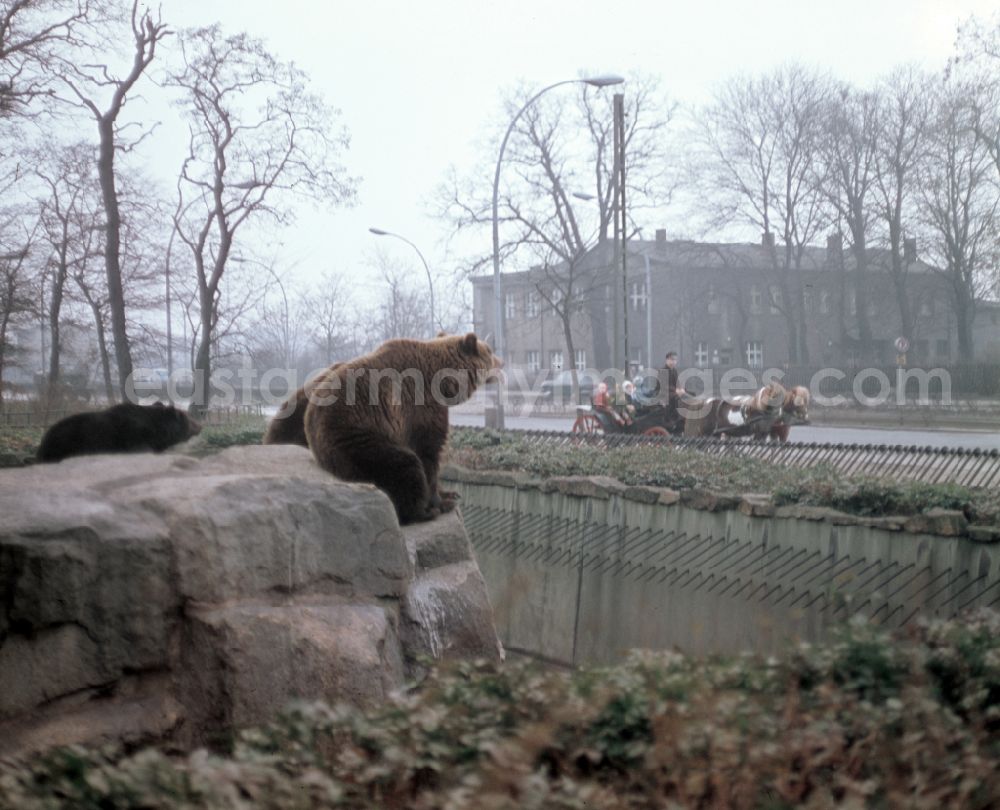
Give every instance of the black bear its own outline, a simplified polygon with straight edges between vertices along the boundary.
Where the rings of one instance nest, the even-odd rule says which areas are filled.
[[[74,414],[59,421],[46,430],[37,453],[38,460],[44,462],[58,462],[70,456],[103,453],[120,453],[150,451],[160,452],[199,433],[202,427],[181,410],[158,403],[151,406],[142,406],[131,403],[121,403],[102,411]]]

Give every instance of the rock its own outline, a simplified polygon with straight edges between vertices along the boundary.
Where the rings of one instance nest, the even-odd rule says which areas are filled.
[[[775,508],[775,517],[799,519],[811,521],[830,521],[843,515],[840,511],[827,507],[794,504]]]
[[[437,520],[411,525],[406,532],[406,545],[412,566],[417,571],[473,560],[471,545],[460,517],[460,510],[443,515]]]
[[[662,491],[658,488],[646,486],[629,486],[624,490],[623,495],[626,499],[646,504],[654,504],[659,503]]]
[[[658,503],[662,505],[673,505],[679,503],[681,499],[680,491],[664,488],[659,490]]]
[[[493,618],[485,583],[477,565],[471,561],[444,566],[421,573],[411,585],[403,601],[403,628],[404,646],[408,655],[435,658],[484,658],[496,661],[503,660],[504,652],[492,628]]]
[[[627,487],[616,479],[605,476],[569,476],[548,478],[541,484],[541,492],[558,492],[564,495],[595,498],[606,500],[613,495],[621,495],[626,491]]]
[[[734,509],[739,506],[740,500],[736,497],[708,490],[694,488],[681,490],[680,495],[680,503],[694,509],[713,512]]]
[[[907,518],[900,516],[885,516],[883,517],[877,517],[863,518],[859,519],[862,525],[873,527],[895,532],[902,531]]]
[[[191,740],[211,739],[213,734],[258,723],[263,718],[274,717],[291,699],[322,700],[332,704],[343,701],[359,705],[376,705],[404,681],[401,647],[392,618],[380,606],[355,604],[275,605],[241,603],[193,613],[179,699],[186,705],[189,717],[201,719],[202,726],[192,729]]]
[[[961,536],[967,533],[968,521],[963,512],[958,510],[947,510],[939,508],[933,508],[921,514],[912,516],[905,521],[904,526],[906,532],[932,534],[946,536]]]
[[[233,448],[200,460],[175,454],[79,457],[57,464],[0,471],[0,709],[0,754],[71,742],[143,740],[201,744],[242,725],[264,722],[292,698],[374,703],[403,684],[409,663],[424,655],[499,655],[499,646],[484,585],[458,513],[401,530],[389,499],[373,486],[342,483],[318,468],[305,448],[287,445]],[[122,723],[100,720],[102,711],[119,714]]]
[[[769,495],[755,494],[746,494],[741,497],[739,505],[739,511],[743,514],[750,516],[763,516],[767,517],[775,515],[775,507],[772,500]]]
[[[970,525],[967,530],[968,537],[976,542],[987,543],[993,543],[1000,542],[1000,527],[984,525]]]

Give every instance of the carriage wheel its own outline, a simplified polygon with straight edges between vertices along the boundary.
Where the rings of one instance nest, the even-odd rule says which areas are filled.
[[[649,436],[655,436],[668,437],[670,434],[666,428],[662,426],[653,426],[643,431],[642,435]]]
[[[572,433],[579,435],[603,435],[604,431],[600,421],[594,414],[581,414],[576,419],[572,428]]]

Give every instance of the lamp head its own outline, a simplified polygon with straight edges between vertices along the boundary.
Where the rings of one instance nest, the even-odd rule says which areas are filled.
[[[389,235],[388,232],[378,228],[370,227],[368,230],[373,234],[379,236]]]
[[[605,76],[587,77],[580,80],[589,85],[597,87],[602,87],[621,84],[626,80],[622,77],[614,75],[607,75]]]

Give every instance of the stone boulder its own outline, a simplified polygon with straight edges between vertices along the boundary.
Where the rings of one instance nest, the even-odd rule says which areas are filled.
[[[0,755],[33,751],[53,744],[166,741],[184,746],[214,741],[236,728],[268,720],[293,698],[375,704],[418,672],[423,657],[503,657],[484,584],[458,512],[401,530],[389,499],[373,486],[341,483],[318,468],[304,447],[275,445],[233,448],[201,460],[177,454],[78,457],[59,463],[0,472]]]

